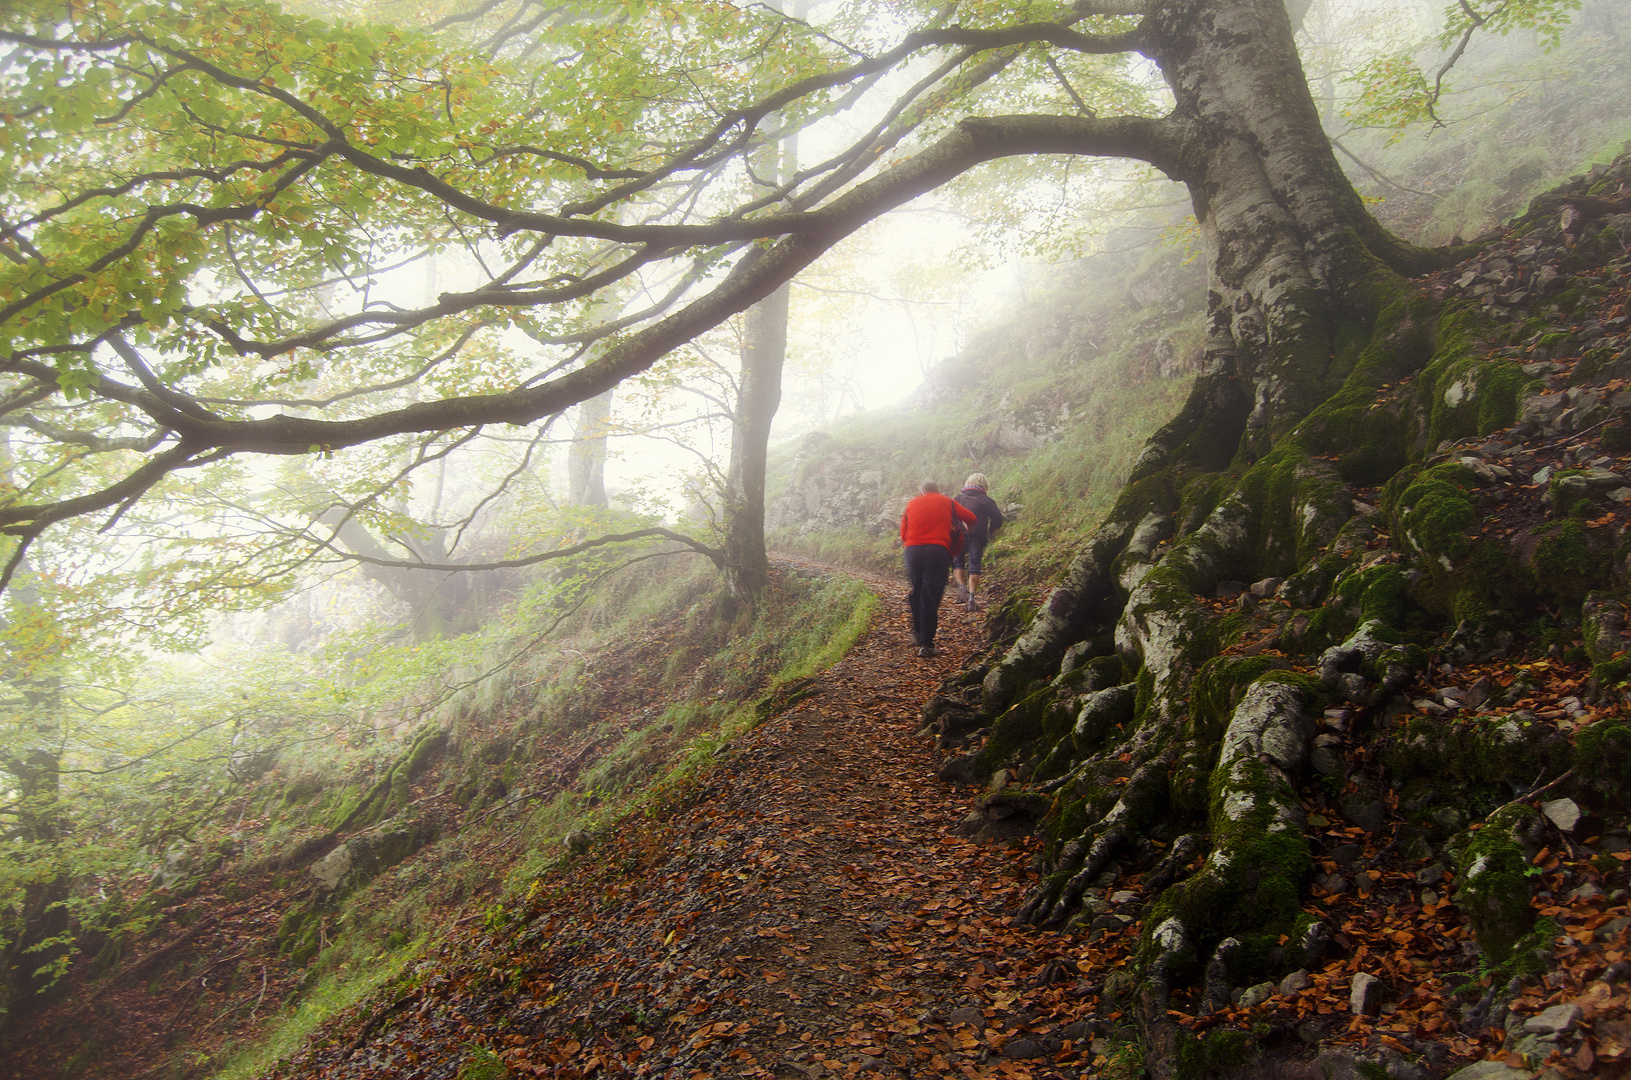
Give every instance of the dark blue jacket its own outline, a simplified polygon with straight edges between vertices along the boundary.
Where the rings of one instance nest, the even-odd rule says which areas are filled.
[[[969,535],[975,538],[989,541],[1005,521],[1000,509],[984,490],[977,488],[963,488],[956,497],[956,501],[974,513],[979,520],[976,524],[968,527]]]

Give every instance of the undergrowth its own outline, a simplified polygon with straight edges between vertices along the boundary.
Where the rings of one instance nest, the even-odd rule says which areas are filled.
[[[425,786],[445,796],[476,772],[511,778],[514,791],[527,792],[528,780],[567,739],[611,743],[572,783],[540,802],[507,793],[466,807],[463,825],[332,906],[319,909],[323,947],[308,966],[299,995],[285,1004],[260,1042],[235,1048],[214,1075],[225,1080],[254,1075],[296,1050],[319,1025],[397,980],[453,920],[505,920],[508,908],[547,882],[552,870],[574,857],[568,837],[595,837],[632,814],[661,816],[702,780],[722,746],[763,720],[767,699],[838,661],[870,627],[879,605],[872,593],[853,579],[779,573],[756,613],[729,602],[712,568],[696,560],[659,560],[615,574],[602,593],[524,657],[491,672],[443,702],[437,716],[452,733],[451,749]],[[614,671],[624,694],[614,701],[644,703],[636,716],[597,711],[607,702],[594,675],[602,663]],[[621,666],[641,642],[694,659],[684,665]],[[469,667],[476,672],[534,629],[516,623],[507,642],[488,638]],[[495,761],[494,744],[510,748]]]

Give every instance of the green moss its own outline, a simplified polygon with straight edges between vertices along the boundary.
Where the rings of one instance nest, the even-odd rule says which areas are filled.
[[[1220,739],[1235,707],[1249,685],[1267,672],[1289,669],[1290,662],[1282,657],[1259,656],[1246,657],[1217,656],[1203,664],[1191,684],[1188,738],[1203,740]]]
[[[361,804],[367,793],[361,785],[348,784],[341,790],[339,804],[332,813],[328,815],[327,822],[330,829],[339,829]]]
[[[1195,739],[1183,743],[1171,774],[1169,798],[1175,811],[1184,818],[1192,820],[1203,820],[1209,805],[1209,778],[1219,756],[1219,748],[1215,739]]]
[[[466,1055],[456,1075],[456,1080],[505,1080],[512,1075],[500,1057],[491,1050],[480,1046],[474,1046]]]
[[[1585,525],[1577,520],[1567,520],[1545,527],[1535,547],[1531,562],[1538,586],[1557,597],[1578,602],[1593,588],[1604,584],[1606,561],[1594,552]]]
[[[1209,794],[1209,816],[1214,844],[1213,853],[1199,872],[1165,891],[1144,920],[1138,961],[1145,965],[1155,958],[1154,932],[1168,917],[1175,917],[1188,929],[1202,955],[1224,937],[1237,933],[1277,935],[1293,933],[1302,914],[1299,892],[1312,866],[1308,845],[1300,831],[1283,828],[1280,818],[1300,805],[1289,785],[1255,758],[1240,758],[1214,771]],[[1264,678],[1282,678],[1278,672]]]
[[[975,758],[976,770],[980,775],[988,775],[1008,764],[1025,745],[1043,736],[1043,718],[1051,702],[1049,692],[1045,689],[1027,697],[999,716],[992,726],[992,733]]]
[[[409,777],[415,777],[422,773],[445,748],[448,741],[447,733],[432,728],[424,732],[415,740],[399,767]]]
[[[1308,640],[1310,645],[1334,644],[1347,639],[1363,622],[1375,620],[1386,626],[1399,625],[1409,605],[1410,585],[1401,567],[1390,563],[1345,572],[1337,577],[1325,604],[1312,614]]]
[[[290,808],[302,804],[321,794],[324,788],[322,780],[314,774],[304,774],[289,783],[284,790],[282,797],[283,807]]]
[[[1554,728],[1523,713],[1511,715],[1483,716],[1452,722],[1417,716],[1404,717],[1391,731],[1383,759],[1397,777],[1435,777],[1458,782],[1470,789],[1511,781],[1532,781],[1537,769],[1549,776],[1559,775],[1580,760]]]
[[[1250,1063],[1259,1053],[1257,1040],[1248,1032],[1233,1028],[1216,1028],[1195,1036],[1184,1031],[1178,1038],[1176,1080],[1198,1080],[1217,1075],[1237,1072]]]
[[[1410,454],[1411,430],[1400,409],[1385,402],[1385,388],[1418,371],[1429,359],[1433,346],[1433,328],[1438,320],[1437,307],[1429,298],[1409,295],[1396,281],[1374,281],[1378,314],[1373,331],[1353,326],[1338,338],[1336,353],[1339,365],[1347,369],[1342,387],[1317,406],[1292,434],[1296,442],[1308,455],[1334,457],[1336,473],[1349,483],[1369,485],[1382,483],[1407,464]]]
[[[1145,714],[1153,701],[1155,688],[1154,675],[1147,667],[1140,667],[1136,677],[1136,693],[1134,709],[1135,716],[1141,716]]]
[[[1237,491],[1252,509],[1248,542],[1251,556],[1243,577],[1248,581],[1264,576],[1284,576],[1312,562],[1352,515],[1351,491],[1331,465],[1311,458],[1295,441],[1287,441],[1254,465],[1242,478]]]
[[[1596,722],[1578,732],[1576,739],[1576,762],[1583,779],[1607,793],[1615,793],[1621,800],[1631,788],[1631,724],[1621,717],[1609,717]],[[1627,663],[1615,660],[1614,665]]]
[[[1464,863],[1455,900],[1472,925],[1477,942],[1491,965],[1506,964],[1518,942],[1533,929],[1535,915],[1531,903],[1531,865],[1517,833],[1528,827],[1536,812],[1527,806],[1510,806],[1489,818],[1482,829],[1475,834],[1458,861]]]
[[[1082,798],[1062,793],[1056,797],[1055,802],[1049,813],[1049,819],[1043,829],[1054,850],[1059,845],[1083,834],[1092,823],[1087,804]]]
[[[1079,756],[1085,757],[1098,750],[1103,742],[1115,731],[1134,719],[1135,714],[1136,694],[1123,687],[1115,687],[1098,692],[1084,699],[1079,711],[1072,719],[1069,731],[1072,745]]]
[[[1470,550],[1469,534],[1476,531],[1477,514],[1469,494],[1477,485],[1476,476],[1469,468],[1456,463],[1445,463],[1428,468],[1416,474],[1394,495],[1395,484],[1391,484],[1384,496],[1396,531],[1406,537],[1411,547],[1426,557],[1430,564],[1442,565],[1464,559]]]
[[[1232,479],[1224,472],[1192,477],[1184,486],[1177,516],[1177,531],[1179,535],[1185,535],[1200,527],[1233,488]]]

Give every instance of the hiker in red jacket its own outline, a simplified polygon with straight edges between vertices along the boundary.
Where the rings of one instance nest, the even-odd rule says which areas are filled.
[[[914,639],[919,647],[918,656],[934,657],[939,605],[948,579],[955,522],[976,524],[979,520],[976,514],[941,493],[935,481],[925,481],[921,486],[921,494],[908,502],[901,517],[900,534],[909,584],[908,605],[911,612]]]

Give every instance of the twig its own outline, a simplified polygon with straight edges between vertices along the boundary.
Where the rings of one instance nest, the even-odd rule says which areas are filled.
[[[1329,140],[1333,146],[1378,180],[1389,186],[1401,191],[1425,196],[1436,200],[1444,198],[1440,194],[1410,187],[1396,181],[1360,158],[1341,143],[1341,141],[1333,137]]]
[[[262,972],[262,987],[254,1005],[251,1010],[250,1018],[252,1021],[264,999],[268,984],[266,966],[264,962],[261,964]]]

